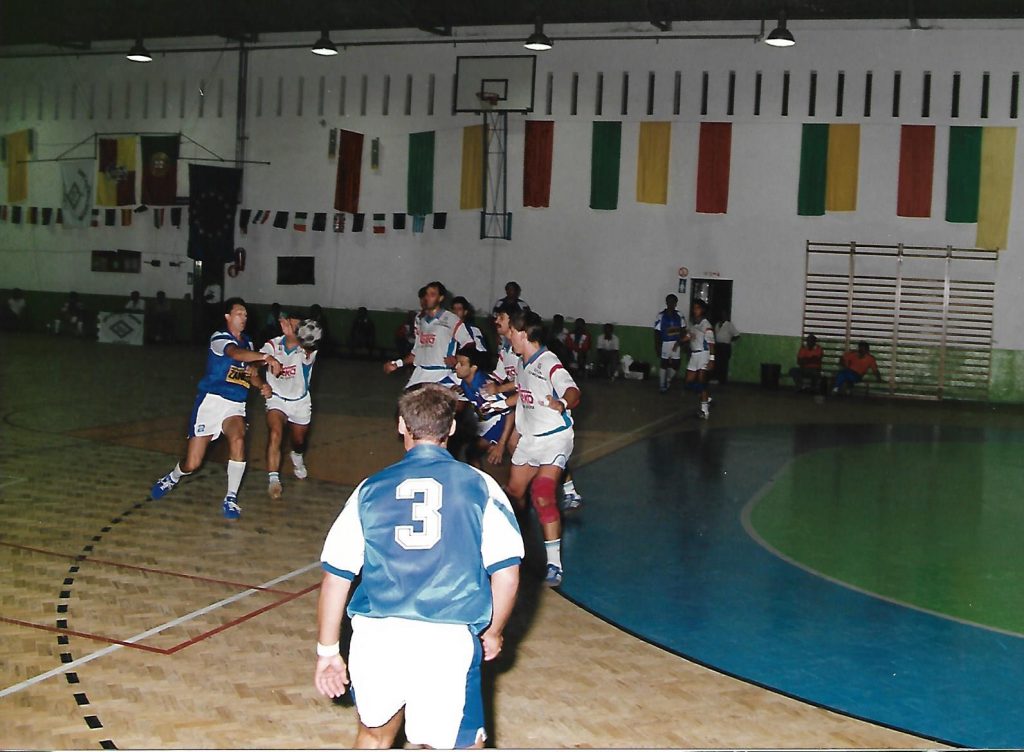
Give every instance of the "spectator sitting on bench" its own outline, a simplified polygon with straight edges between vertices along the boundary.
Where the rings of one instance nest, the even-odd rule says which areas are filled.
[[[614,325],[606,322],[603,327],[603,334],[597,339],[598,363],[601,372],[611,380],[615,379],[619,373],[620,368],[619,355],[620,345],[618,336],[614,334]]]
[[[592,345],[592,339],[584,319],[576,318],[574,326],[574,331],[566,338],[566,346],[569,351],[570,360],[566,365],[569,370],[575,374],[581,376],[585,375],[588,354]]]
[[[70,291],[66,302],[62,306],[58,317],[54,322],[54,334],[68,333],[80,336],[84,334],[84,320],[85,312],[77,292]]]
[[[139,291],[132,291],[128,300],[125,304],[125,311],[133,313],[145,313],[145,302],[141,297]]]
[[[376,344],[376,330],[374,322],[369,317],[367,307],[359,307],[351,325],[349,343],[353,356],[360,350],[365,350],[367,358],[373,359],[374,351]]]
[[[793,378],[797,392],[806,391],[817,392],[820,384],[823,354],[823,349],[817,342],[815,334],[809,334],[806,338],[805,343],[797,352],[797,366],[789,370],[789,375]]]
[[[843,354],[839,360],[840,368],[834,379],[832,394],[848,393],[854,385],[860,382],[870,370],[874,373],[878,382],[881,382],[881,377],[876,360],[871,353],[867,342],[860,341],[856,351],[851,350]]]
[[[27,319],[26,309],[27,303],[24,297],[23,291],[19,288],[15,288],[8,299],[5,306],[2,310],[0,317],[0,323],[4,331],[15,331],[26,329]]]

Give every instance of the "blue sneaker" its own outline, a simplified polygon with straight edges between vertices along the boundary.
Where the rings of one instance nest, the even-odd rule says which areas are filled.
[[[238,519],[241,514],[241,509],[237,502],[236,495],[229,494],[224,499],[222,507],[224,517],[228,519]]]
[[[547,566],[545,581],[545,585],[549,587],[559,587],[562,581],[562,568],[550,563]]]
[[[178,483],[171,478],[170,472],[155,483],[151,489],[150,495],[153,500],[159,500],[173,489]]]
[[[571,513],[580,511],[583,505],[582,497],[576,493],[567,493],[563,495],[561,506],[562,510],[567,513]]]

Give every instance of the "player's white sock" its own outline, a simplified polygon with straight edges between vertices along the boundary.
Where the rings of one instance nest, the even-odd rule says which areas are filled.
[[[180,467],[180,462],[175,466],[170,473],[170,477],[173,482],[176,483],[180,481],[182,477],[192,474],[183,471]]]
[[[659,384],[661,389],[667,388],[668,384],[668,369],[662,368],[659,375]]]
[[[575,488],[574,481],[570,479],[563,483],[562,489],[564,495],[574,495],[577,493]]]
[[[229,460],[227,464],[228,494],[236,496],[238,492],[246,466],[246,462],[240,461]]]
[[[279,472],[276,471],[272,472],[268,472],[268,483],[280,483],[280,479]]]
[[[545,547],[548,564],[552,564],[556,566],[560,569],[562,568],[561,555],[561,542],[560,538],[555,540],[545,541]]]
[[[665,383],[666,388],[669,387],[676,373],[675,369],[669,368],[665,370],[667,374],[666,381],[666,385]]]

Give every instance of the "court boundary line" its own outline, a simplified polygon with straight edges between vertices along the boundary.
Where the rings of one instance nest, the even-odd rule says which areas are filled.
[[[149,637],[192,620],[261,591],[250,588],[140,633],[118,643],[113,644],[77,659],[36,675],[0,690],[0,698],[17,693],[48,679],[61,674],[126,647],[142,648],[136,644]],[[228,622],[228,626],[233,626],[268,610],[296,599],[318,588],[318,584],[262,608],[242,618]],[[320,562],[316,561],[270,580],[261,586],[265,588],[287,580],[321,566]],[[216,628],[193,639],[182,645],[181,649],[220,632],[229,627],[222,625],[220,629]]]

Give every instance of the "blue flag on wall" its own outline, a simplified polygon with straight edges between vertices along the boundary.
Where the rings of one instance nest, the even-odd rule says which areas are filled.
[[[189,164],[189,238],[187,254],[191,259],[227,263],[234,258],[234,240],[235,214],[238,204],[241,186],[242,170],[235,168],[215,167]]]

